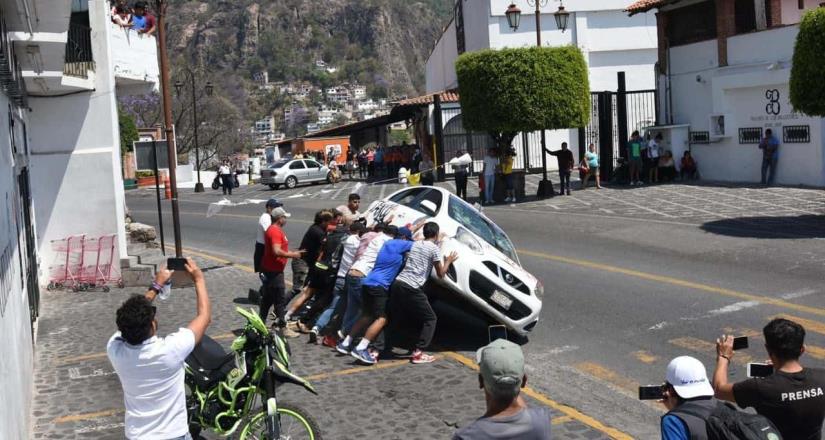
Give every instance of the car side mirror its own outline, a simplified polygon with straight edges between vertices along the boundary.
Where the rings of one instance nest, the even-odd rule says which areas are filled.
[[[424,213],[425,213],[430,216],[434,216],[436,214],[437,208],[437,207],[434,202],[433,202],[429,200],[425,200],[421,202],[420,203],[420,207]]]

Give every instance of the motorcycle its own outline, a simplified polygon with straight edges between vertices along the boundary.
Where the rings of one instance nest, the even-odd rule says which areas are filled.
[[[221,436],[249,440],[265,439],[270,440],[295,439],[322,440],[317,424],[307,412],[294,403],[278,401],[275,390],[283,384],[296,384],[317,395],[312,384],[289,371],[290,351],[282,336],[267,328],[256,312],[236,307],[236,311],[248,321],[243,331],[231,344],[231,352],[227,354],[219,343],[205,335],[185,361],[186,401],[190,434],[197,440],[202,430],[207,429]]]
[[[211,184],[211,189],[216,190],[221,189],[222,185],[221,175],[216,175]],[[234,172],[232,176],[233,176],[233,187],[235,188],[239,188],[240,184],[237,176],[238,172]]]

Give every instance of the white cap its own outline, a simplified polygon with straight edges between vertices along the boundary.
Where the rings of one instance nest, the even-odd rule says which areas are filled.
[[[703,364],[698,360],[689,356],[683,356],[673,359],[668,365],[666,379],[669,384],[671,384],[679,396],[684,399],[689,399],[702,396],[714,396],[714,391],[707,377],[706,370]]]

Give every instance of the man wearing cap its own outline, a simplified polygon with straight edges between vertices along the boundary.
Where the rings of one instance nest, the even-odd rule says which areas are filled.
[[[717,402],[713,397],[714,391],[708,379],[704,365],[698,360],[689,356],[681,356],[672,360],[667,367],[666,382],[663,386],[663,403],[669,411],[661,418],[661,439],[669,440],[707,439],[707,433],[706,420],[717,406]]]
[[[255,273],[261,273],[261,260],[263,256],[265,247],[265,234],[267,230],[272,223],[272,209],[284,206],[277,199],[271,198],[266,203],[265,208],[265,212],[261,214],[256,231],[256,242],[253,260],[254,268]]]
[[[551,415],[548,409],[544,407],[530,408],[520,394],[520,389],[526,386],[527,378],[524,372],[524,357],[521,347],[505,339],[498,339],[477,351],[477,361],[479,365],[479,386],[485,391],[486,411],[484,415],[455,433],[452,440],[545,440],[551,438]]]
[[[288,240],[282,228],[290,215],[281,207],[276,207],[271,210],[272,223],[265,233],[265,246],[264,253],[261,263],[261,267],[265,282],[265,287],[261,299],[259,314],[261,318],[265,323],[270,308],[274,305],[277,318],[276,325],[282,329],[286,327],[285,310],[287,304],[284,272],[287,258],[297,259],[302,257],[302,251],[288,251]]]

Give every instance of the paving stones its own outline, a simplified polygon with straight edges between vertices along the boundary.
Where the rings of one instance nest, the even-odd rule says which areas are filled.
[[[414,365],[403,359],[382,359],[376,367],[357,366],[352,357],[340,355],[325,347],[307,344],[305,338],[298,338],[291,341],[293,371],[311,381],[320,394],[316,397],[298,386],[285,385],[279,389],[279,399],[295,402],[305,408],[318,423],[326,439],[420,439],[449,438],[458,427],[465,425],[484,412],[484,402],[475,371],[437,352],[438,360],[433,364]],[[116,308],[131,294],[143,293],[143,289],[114,289],[110,292],[47,292],[43,299],[36,351],[33,414],[35,439],[66,439],[70,438],[123,439],[123,404],[120,384],[104,352],[106,343],[115,330],[114,316]],[[233,311],[236,306],[250,307],[246,300],[247,290],[258,286],[254,275],[230,266],[215,265],[214,261],[196,259],[202,267],[213,267],[205,274],[213,309],[213,321],[208,333],[227,347],[233,337],[231,331],[243,326],[243,319]],[[167,301],[157,301],[160,335],[166,334],[189,322],[196,312],[193,289],[175,289]],[[607,438],[604,434],[553,410],[555,439]],[[530,405],[542,404],[528,397]]]

